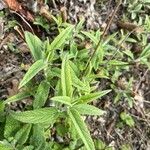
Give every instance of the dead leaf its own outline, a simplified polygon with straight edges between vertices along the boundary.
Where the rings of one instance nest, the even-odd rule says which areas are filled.
[[[138,26],[133,23],[129,22],[118,21],[117,24],[120,28],[125,29],[129,31],[131,31],[135,30],[136,34],[137,32],[138,34],[143,32],[144,30],[142,27]]]
[[[19,12],[21,9],[22,11],[22,7],[20,3],[15,0],[4,0],[7,4],[9,8],[15,11]]]
[[[67,13],[67,9],[64,5],[63,8],[62,6],[60,10],[61,14],[61,15],[63,22],[66,22],[68,17]]]
[[[8,6],[10,10],[12,10],[19,13],[20,14],[29,21],[33,22],[34,20],[34,18],[32,14],[27,10],[23,7],[22,7],[21,3],[20,3],[16,0],[4,0]]]
[[[13,79],[12,82],[12,88],[7,88],[8,94],[9,97],[15,95],[19,92],[18,88],[19,84],[19,81],[17,79]]]
[[[49,21],[53,20],[52,19],[51,14],[48,7],[46,6],[41,6],[40,10],[40,14],[44,17]]]
[[[30,51],[26,43],[22,42],[24,43],[19,44],[18,46],[18,50],[22,53],[26,53],[30,52]]]

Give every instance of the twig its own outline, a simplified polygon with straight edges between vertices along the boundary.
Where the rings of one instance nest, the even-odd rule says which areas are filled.
[[[58,10],[55,0],[52,0],[53,5],[56,10]]]
[[[120,0],[115,9],[114,12],[113,12],[111,17],[105,29],[104,30],[103,35],[102,33],[102,38],[100,39],[103,39],[105,35],[108,31],[108,30],[110,27],[114,18],[116,13],[117,13],[118,10],[120,5],[121,5],[122,1],[123,0]]]
[[[111,25],[115,15],[118,10],[120,5],[121,5],[122,1],[123,0],[120,0],[115,9],[108,23],[103,32],[102,36],[99,41],[95,49],[87,62],[85,69],[86,70],[82,73],[82,77],[84,75],[90,63],[90,62],[94,56],[98,49],[101,43],[101,42],[106,34],[109,28],[110,28],[110,24]]]
[[[11,10],[10,12],[14,13],[20,17],[27,25],[31,30],[33,34],[35,34],[34,31],[31,26],[26,20],[25,18],[20,15],[20,14],[15,11]]]
[[[18,26],[15,26],[14,29],[18,32],[22,39],[24,39],[24,36],[22,32],[20,31]]]

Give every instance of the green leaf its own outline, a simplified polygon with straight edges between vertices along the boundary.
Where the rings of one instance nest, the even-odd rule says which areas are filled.
[[[15,119],[25,123],[34,123],[32,124],[41,123],[50,123],[54,121],[58,118],[59,114],[58,110],[55,108],[39,108],[41,109],[30,110],[32,111],[18,112],[11,112],[11,116]]]
[[[58,136],[62,136],[63,138],[67,133],[68,135],[68,126],[67,126],[63,124],[60,123],[56,125],[56,131],[58,135]]]
[[[128,114],[126,112],[122,112],[120,115],[120,117],[125,123],[131,127],[133,127],[135,123],[134,122],[133,118]]]
[[[52,97],[51,100],[59,102],[67,105],[71,106],[71,101],[70,97],[66,96],[54,96],[56,97]]]
[[[0,143],[0,150],[13,150],[13,148],[10,148],[10,147],[6,145],[1,142]]]
[[[86,149],[87,150],[95,150],[94,144],[89,132],[86,126],[86,125],[82,119],[82,118],[79,113],[79,112],[72,108],[69,110],[69,116],[77,132],[85,145]]]
[[[31,139],[31,143],[34,147],[34,149],[38,150],[42,150],[40,149],[45,150],[46,145],[46,141],[45,136],[44,127],[40,124],[34,124],[33,127],[33,133]]]
[[[150,3],[150,0],[143,0],[144,3]]]
[[[34,150],[34,146],[30,145],[31,146],[27,146],[23,147],[23,149],[21,150]]]
[[[16,120],[9,115],[6,117],[6,120],[4,132],[4,137],[7,139],[11,137],[14,137],[16,132],[21,128],[21,126],[20,122]]]
[[[81,90],[88,91],[88,88],[85,83],[80,80],[76,75],[73,69],[70,67],[71,71],[71,75],[72,81],[73,86],[74,86],[79,89]]]
[[[19,88],[23,87],[26,83],[30,81],[36,74],[47,66],[47,65],[43,60],[39,60],[35,62],[29,69],[20,83]]]
[[[85,115],[102,115],[106,112],[94,106],[87,104],[77,104],[79,105],[74,105],[73,108],[77,110],[80,114]]]
[[[11,97],[4,101],[4,105],[5,104],[18,101],[26,98],[32,95],[30,93],[26,91],[23,91]]]
[[[98,64],[101,64],[102,63],[104,58],[105,50],[104,45],[103,47],[102,43],[100,43],[96,53],[95,56],[97,53],[98,58],[97,58],[99,62],[100,63],[96,62],[98,68]]]
[[[42,41],[35,35],[31,34],[31,33],[26,31],[25,34],[25,39],[28,45],[30,50],[31,50],[32,56],[33,56],[35,61],[40,60],[38,59],[42,59],[43,53],[42,49],[43,45],[42,47]]]
[[[124,51],[123,52],[123,53],[130,57],[130,58],[134,60],[134,56],[132,52],[130,50],[126,50]]]
[[[19,146],[23,145],[27,140],[28,139],[31,128],[32,125],[31,124],[27,124],[23,126],[16,134],[14,138],[16,139]]]
[[[49,93],[50,84],[46,81],[45,80],[41,82],[38,88],[36,93],[34,102],[33,103],[33,107],[34,109],[41,108],[43,106],[44,106],[45,103],[48,97]]]
[[[84,17],[82,18],[81,19],[77,25],[76,26],[76,31],[79,32],[83,27],[84,21],[85,23],[85,18]]]
[[[105,150],[106,146],[106,144],[102,141],[98,139],[95,139],[94,142],[96,149],[101,150]]]
[[[92,101],[102,97],[103,96],[109,93],[111,90],[103,90],[105,91],[97,92],[93,93],[82,96],[78,99],[77,100],[76,99],[74,103],[80,104],[83,103],[88,103],[92,102]]]
[[[96,35],[95,37],[92,33],[84,31],[81,31],[81,33],[88,37],[91,41],[95,43],[95,45],[97,45],[99,41],[98,40],[96,37]]]
[[[0,101],[0,113],[4,112],[4,110],[5,106],[3,101]]]
[[[140,55],[140,58],[143,59],[148,57],[149,55],[150,57],[150,44],[148,44],[144,49]]]
[[[62,62],[61,75],[61,83],[63,95],[64,96],[72,97],[73,89],[72,90],[72,85],[71,72],[69,62],[67,56],[66,54]]]
[[[110,62],[109,60],[109,65],[119,66],[130,65],[128,64],[130,63],[121,61],[115,60],[111,60]]]
[[[135,6],[133,11],[131,11],[135,13],[140,11],[143,5],[144,4],[139,4],[141,3],[138,4]]]
[[[1,132],[0,137],[0,141],[4,139],[4,130],[5,122],[5,118],[2,120],[0,116],[1,121],[0,122],[0,134]],[[4,120],[4,121],[3,122],[3,120]]]
[[[70,34],[73,30],[74,26],[70,25],[68,26],[70,27],[68,27],[61,32],[54,40],[51,44],[51,50],[58,49],[65,43],[66,39],[70,37],[71,34]]]

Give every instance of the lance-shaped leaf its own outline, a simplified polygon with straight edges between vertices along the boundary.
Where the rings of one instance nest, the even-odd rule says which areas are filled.
[[[144,51],[143,49],[140,55],[140,58],[143,58],[141,59],[146,58],[150,56],[150,44],[148,44],[144,49]]]
[[[70,97],[66,96],[55,96],[57,97],[52,97],[51,100],[59,102],[67,105],[71,106],[71,101]]]
[[[99,40],[98,41],[97,37],[92,34],[92,33],[84,31],[81,31],[81,33],[88,37],[94,44],[95,42],[95,45],[97,45]]]
[[[4,100],[4,104],[5,104],[18,101],[21,100],[22,100],[32,95],[28,92],[26,91],[22,91],[24,92],[21,92],[9,98],[5,101]]]
[[[41,40],[35,35],[34,35],[31,33],[26,31],[25,34],[25,39],[32,54],[32,56],[33,56],[35,61],[40,60],[38,59],[42,59],[43,53],[42,48],[43,46],[41,45],[43,45]]]
[[[86,125],[83,120],[78,111],[72,108],[69,110],[69,116],[77,132],[85,145],[86,149],[89,150],[95,150],[94,144],[89,132]]]
[[[85,83],[80,80],[76,75],[74,71],[71,67],[70,65],[71,74],[72,82],[73,86],[74,86],[79,89],[84,91],[88,91],[88,88]]]
[[[23,87],[26,83],[30,81],[36,74],[47,66],[47,65],[43,60],[39,60],[35,62],[29,69],[20,83],[19,88]]]
[[[28,139],[31,128],[31,124],[27,124],[25,125],[16,133],[15,137],[14,137],[19,145],[20,146],[24,144],[27,140]]]
[[[130,63],[121,61],[115,60],[110,60],[109,63],[109,65],[120,66],[125,66],[130,65],[128,64]]]
[[[15,119],[22,122],[27,123],[34,123],[32,124],[41,123],[51,123],[55,121],[59,115],[59,113],[56,108],[39,108],[41,109],[30,110],[32,111],[16,112],[11,112],[11,116]]]
[[[45,103],[48,97],[50,85],[47,81],[46,82],[45,80],[41,82],[38,88],[36,93],[34,102],[33,103],[33,107],[34,109],[41,108],[43,106],[44,106]]]
[[[16,120],[9,115],[6,117],[5,127],[4,132],[4,137],[7,139],[11,137],[14,137],[16,132],[21,128],[21,125],[19,121],[17,120]]]
[[[32,134],[31,141],[31,145],[35,146],[34,147],[34,149],[38,150],[42,149],[45,150],[46,148],[46,139],[45,135],[44,126],[40,124],[34,124],[32,127],[33,133]]]
[[[80,114],[85,115],[102,115],[106,112],[94,106],[87,104],[77,104],[79,105],[74,105],[73,108],[77,110]]]
[[[92,102],[92,101],[102,97],[103,96],[109,93],[111,90],[104,90],[104,91],[92,93],[82,96],[78,99],[74,101],[74,104],[77,104],[75,103],[79,104],[84,103],[88,103]]]
[[[69,62],[66,54],[62,62],[61,75],[61,84],[63,95],[64,96],[72,97],[72,91],[73,93],[72,84],[71,72]]]
[[[51,44],[51,50],[58,49],[65,43],[66,39],[70,37],[71,33],[73,30],[74,26],[70,25],[68,26],[70,27],[68,27],[61,32],[54,40]]]

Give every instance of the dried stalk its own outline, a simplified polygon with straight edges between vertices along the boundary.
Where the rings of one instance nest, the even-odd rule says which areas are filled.
[[[108,23],[103,32],[102,36],[99,41],[95,49],[89,59],[86,65],[85,70],[82,75],[83,76],[84,75],[86,71],[89,66],[90,62],[94,56],[98,49],[101,43],[101,42],[104,38],[104,37],[108,31],[111,25],[115,15],[116,14],[118,10],[120,5],[121,5],[122,1],[123,0],[119,0],[119,2],[116,7],[113,13],[112,14],[112,15]]]

